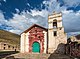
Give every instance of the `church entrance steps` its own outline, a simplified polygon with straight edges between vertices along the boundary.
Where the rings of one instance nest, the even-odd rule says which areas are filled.
[[[19,54],[14,54],[10,56],[14,56],[15,59],[72,59],[70,57],[65,55],[59,54],[46,54],[42,53],[44,54],[34,53],[17,53]]]
[[[47,58],[51,55],[49,54],[45,54],[33,53],[23,53],[25,54],[19,53],[21,54],[15,54],[11,56],[15,56],[13,57],[18,58],[31,59],[49,59]]]

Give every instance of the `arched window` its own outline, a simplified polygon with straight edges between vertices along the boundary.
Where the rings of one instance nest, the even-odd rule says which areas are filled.
[[[53,20],[53,28],[57,28],[57,20],[55,20],[57,19]]]

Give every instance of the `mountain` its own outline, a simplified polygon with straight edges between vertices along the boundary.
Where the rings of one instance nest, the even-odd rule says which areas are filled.
[[[79,40],[80,40],[80,34],[78,35],[74,36]]]
[[[18,44],[19,46],[20,42],[20,35],[9,32],[4,30],[0,30],[0,42],[6,42],[12,44]]]

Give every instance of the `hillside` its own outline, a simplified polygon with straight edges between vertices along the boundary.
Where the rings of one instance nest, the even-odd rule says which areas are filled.
[[[18,44],[19,46],[20,36],[20,35],[9,32],[4,30],[0,30],[0,42],[7,42],[13,44]]]

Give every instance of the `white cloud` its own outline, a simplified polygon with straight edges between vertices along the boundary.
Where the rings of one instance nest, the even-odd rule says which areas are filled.
[[[27,26],[28,21],[26,20],[28,20],[26,16],[25,18],[25,15],[14,14],[14,17],[8,21],[7,25],[12,27],[16,29],[23,30],[24,30],[24,26],[26,25]]]
[[[27,3],[28,6],[31,6],[29,5],[31,4]]]
[[[14,33],[20,34],[22,32],[31,26],[32,24],[38,24],[44,26],[44,27],[47,27],[47,16],[48,14],[47,14],[46,10],[43,10],[43,11],[36,11],[36,12],[39,12],[34,15],[33,15],[35,12],[30,13],[25,11],[21,12],[20,14],[17,13],[17,14],[15,14],[13,13],[13,18],[10,19],[8,20],[5,19],[4,16],[2,12],[0,12],[0,25],[4,24],[7,25],[8,27],[4,27],[7,28],[6,30]],[[46,14],[46,16],[44,17],[44,14]],[[46,13],[44,13],[44,12],[46,12]],[[45,11],[43,12],[43,11]],[[34,11],[34,10],[33,11]],[[38,14],[39,13],[39,14]],[[11,29],[12,28],[12,29]]]
[[[2,1],[6,2],[6,0],[4,0]]]
[[[66,7],[67,6],[72,7],[72,6],[75,7],[79,5],[80,5],[80,0],[63,0],[63,1]]]
[[[4,24],[7,23],[7,20],[5,20],[4,16],[2,11],[0,11],[0,24]]]
[[[19,34],[20,32],[21,34],[21,31],[16,29],[17,30],[12,29],[8,31],[10,31],[10,32]]]
[[[73,10],[68,10],[70,11],[64,10],[61,12],[65,15],[66,14],[73,13]]]
[[[2,5],[1,2],[0,5]]]
[[[36,16],[39,15],[43,17],[46,17],[48,15],[48,11],[45,9],[41,11],[35,9],[30,11],[32,12],[30,13],[32,16]]]
[[[76,16],[80,16],[80,9],[78,12],[77,10]]]
[[[46,7],[46,10],[47,8],[50,15],[53,11],[60,12],[63,10],[66,10],[66,7],[64,6],[60,7],[60,3],[57,2],[57,0],[51,0],[47,1],[43,1],[43,5],[44,3]]]
[[[5,19],[3,14],[4,13],[0,12],[0,26],[2,24],[6,24],[6,25],[11,27],[14,29],[8,29],[8,31],[20,34],[22,32],[32,25],[32,24],[37,23],[35,24],[39,24],[45,27],[49,26],[48,25],[48,21],[47,23],[48,18],[48,14],[50,14],[54,11],[60,12],[61,11],[63,15],[63,22],[66,32],[71,31],[79,31],[80,29],[79,24],[80,26],[80,19],[79,21],[80,17],[80,11],[75,12],[72,10],[67,10],[67,6],[65,6],[66,5],[72,6],[76,4],[78,5],[75,6],[80,5],[78,4],[76,3],[78,2],[71,1],[73,2],[69,2],[70,0],[64,0],[65,3],[67,3],[63,6],[61,7],[60,8],[60,3],[59,3],[55,0],[50,0],[48,1],[43,1],[43,5],[44,3],[46,7],[47,8],[40,11],[36,9],[31,10],[31,12],[26,11],[22,11],[19,15],[18,13],[20,12],[19,9],[15,8],[17,9],[15,9],[17,13],[15,14],[13,14],[13,18],[8,20]],[[68,5],[68,1],[69,3]],[[70,4],[71,3],[71,5]]]
[[[66,31],[80,31],[80,26],[79,28],[80,22],[80,12],[78,11],[79,12],[75,12],[72,10],[66,11],[68,10],[64,10],[63,12],[62,10],[63,16],[63,21]]]
[[[17,13],[21,12],[18,10],[20,9],[15,8],[17,9],[15,9]]]

